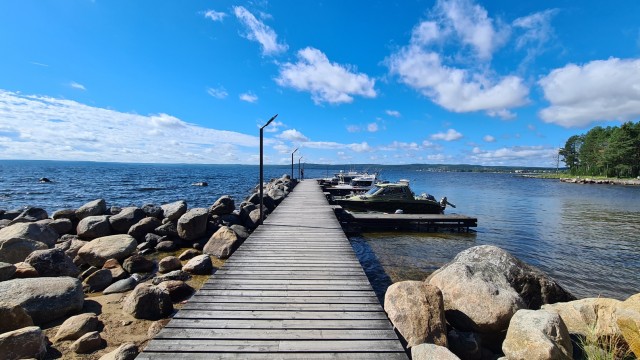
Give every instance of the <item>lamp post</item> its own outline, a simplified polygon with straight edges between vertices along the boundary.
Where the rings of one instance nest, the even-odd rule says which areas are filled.
[[[293,171],[295,170],[293,170],[294,164],[294,156],[293,158],[294,153],[300,148],[296,148],[291,154],[291,177],[293,181],[294,176],[292,175],[294,175]]]
[[[269,119],[267,123],[261,127],[259,132],[260,136],[260,176],[259,189],[260,203],[259,216],[260,214],[259,221],[259,225],[262,225],[264,216],[263,211],[263,182],[264,184],[263,177],[263,129],[271,123],[279,114],[275,114],[271,119]]]
[[[298,160],[298,169],[299,179],[302,180],[304,179],[302,179],[301,170],[301,160],[303,157],[302,155]]]

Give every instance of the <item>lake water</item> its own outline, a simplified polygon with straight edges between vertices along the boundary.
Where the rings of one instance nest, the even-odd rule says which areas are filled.
[[[381,168],[385,180],[409,179],[415,193],[429,192],[439,198],[445,195],[457,208],[447,208],[447,213],[457,213],[478,217],[478,227],[474,233],[371,233],[351,238],[351,243],[379,294],[393,281],[410,279],[421,280],[453,258],[457,253],[472,246],[490,244],[504,248],[522,260],[547,272],[578,298],[602,296],[623,299],[640,291],[640,208],[640,187],[565,184],[558,181],[526,178],[508,174],[468,173],[445,173]],[[182,199],[191,207],[208,207],[221,195],[230,194],[239,204],[259,181],[258,167],[233,165],[158,165],[23,161],[0,161],[0,209],[14,209],[28,205],[42,207],[50,213],[61,208],[76,208],[89,201],[104,197],[109,206],[140,206],[146,203],[160,204]],[[266,166],[265,180],[291,172],[290,166]],[[305,177],[326,177],[326,170],[305,169]],[[208,182],[209,187],[197,187],[190,184],[202,181]],[[53,183],[38,183],[40,177],[48,177]]]

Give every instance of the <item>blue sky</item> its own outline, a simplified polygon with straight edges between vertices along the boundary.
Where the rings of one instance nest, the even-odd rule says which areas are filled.
[[[280,116],[265,131],[266,164],[287,163],[294,148],[305,162],[343,164],[366,163],[395,164],[426,163],[535,166],[555,166],[557,149],[572,135],[583,133],[593,126],[615,125],[640,118],[640,1],[536,1],[522,2],[451,0],[427,1],[239,1],[3,0],[0,8],[0,159],[34,159],[180,163],[257,163],[259,127],[275,114]]]

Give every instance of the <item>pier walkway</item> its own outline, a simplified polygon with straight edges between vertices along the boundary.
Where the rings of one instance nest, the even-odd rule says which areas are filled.
[[[266,220],[184,306],[155,338],[151,341],[137,359],[400,359],[408,359],[393,329],[330,206],[315,181],[305,181],[300,183]]]

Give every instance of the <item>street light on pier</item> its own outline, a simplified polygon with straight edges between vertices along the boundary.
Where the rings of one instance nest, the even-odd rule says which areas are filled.
[[[291,154],[291,179],[293,180],[294,176],[294,172],[293,174],[294,168],[294,153],[298,151],[299,147],[298,146]]]
[[[260,171],[259,194],[260,198],[259,221],[259,225],[262,225],[264,216],[263,211],[263,182],[264,184],[263,175],[263,129],[269,125],[279,114],[275,114],[271,119],[269,119],[267,123],[261,127],[259,132],[260,136]]]

